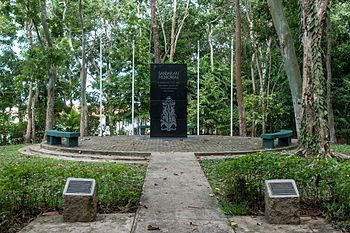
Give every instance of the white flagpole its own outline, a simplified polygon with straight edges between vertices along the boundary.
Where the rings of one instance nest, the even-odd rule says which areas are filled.
[[[201,134],[200,133],[199,122],[199,81],[200,77],[199,73],[200,57],[199,41],[198,40],[198,45],[197,62],[197,135]]]
[[[134,85],[135,81],[134,62],[135,44],[135,40],[133,40],[132,45],[132,135],[134,135],[134,110],[135,112],[134,107]]]
[[[99,97],[100,103],[100,135],[103,136],[102,117],[102,94],[103,96],[102,89],[102,67],[103,63],[102,58],[102,35],[100,38],[100,99]]]
[[[233,60],[234,56],[233,51],[233,37],[231,40],[231,86],[230,90],[231,92],[230,109],[230,136],[233,136]]]

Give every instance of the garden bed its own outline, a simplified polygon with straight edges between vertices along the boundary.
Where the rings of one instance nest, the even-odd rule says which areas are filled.
[[[330,221],[335,222],[340,227],[349,231],[350,227],[350,165],[348,161],[339,162],[335,159],[326,160],[310,159],[303,158],[296,156],[282,156],[278,154],[268,153],[259,153],[229,160],[208,160],[202,161],[203,169],[208,178],[214,192],[218,197],[222,210],[228,215],[260,215],[264,213],[264,198],[263,181],[269,179],[295,179],[301,196],[301,214],[306,215],[322,215]]]
[[[41,213],[51,211],[62,211],[62,207],[63,201],[62,194],[65,182],[68,177],[95,178],[97,185],[97,191],[98,213],[125,212],[131,212],[135,211],[139,204],[146,167],[142,165],[130,165],[111,163],[95,163],[73,162],[49,159],[26,157],[19,154],[18,150],[22,145],[18,146],[6,146],[0,147],[0,232],[6,232],[10,229],[17,230]]]

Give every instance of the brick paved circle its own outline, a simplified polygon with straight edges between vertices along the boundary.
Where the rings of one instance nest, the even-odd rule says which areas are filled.
[[[142,152],[202,152],[208,153],[209,152],[219,152],[238,151],[257,150],[261,149],[262,143],[260,138],[242,137],[214,136],[190,136],[186,138],[151,138],[148,136],[114,136],[110,137],[92,137],[82,138],[79,142],[79,149],[94,150],[117,151],[125,152],[129,151]]]
[[[152,152],[193,152],[200,159],[225,158],[267,150],[262,148],[262,143],[261,138],[247,137],[212,136],[204,135],[199,136],[190,136],[186,138],[151,138],[148,136],[121,136],[91,137],[79,138],[79,143],[78,147],[66,147],[63,145],[49,145],[45,143],[27,146],[20,150],[22,154],[78,161],[102,161],[106,162],[115,161],[129,163],[143,163],[147,161]],[[297,140],[292,139],[292,146],[284,147],[278,147],[272,150],[291,150],[297,148]]]

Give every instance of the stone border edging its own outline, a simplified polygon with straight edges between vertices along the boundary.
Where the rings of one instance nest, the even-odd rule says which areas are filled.
[[[49,150],[41,148],[38,143],[33,145],[30,145],[19,149],[19,152],[24,155],[35,157],[43,158],[47,158],[61,160],[75,161],[88,162],[112,162],[132,164],[143,164],[148,163],[150,157],[124,156],[103,155],[95,154],[84,154],[72,153],[54,150]]]
[[[82,149],[76,148],[78,149],[72,148],[63,147],[57,146],[52,146],[45,143],[41,143],[40,146],[40,147],[44,149],[58,151],[70,153],[85,154],[93,154],[106,155],[125,156],[145,157],[150,157],[151,153],[151,152],[130,151],[118,151],[100,150]]]
[[[41,148],[49,150],[59,151],[71,153],[86,154],[112,155],[119,156],[126,156],[145,157],[149,157],[152,152],[144,151],[119,151],[99,150],[83,149],[75,148],[71,148],[56,146],[52,146],[45,143],[41,143],[40,146]],[[193,153],[197,156],[223,156],[238,155],[255,153],[269,151],[273,152],[275,151],[292,150],[297,148],[299,144],[295,143],[291,145],[286,147],[280,147],[272,149],[257,149],[253,150],[235,151],[223,151],[201,152],[190,152]]]
[[[212,157],[219,156],[225,156],[242,155],[254,153],[263,152],[271,152],[288,150],[292,150],[298,148],[298,144],[293,144],[287,147],[282,147],[271,149],[260,149],[254,150],[236,151],[231,151],[213,152],[192,152],[197,156],[204,156],[202,157],[209,156],[214,156]]]

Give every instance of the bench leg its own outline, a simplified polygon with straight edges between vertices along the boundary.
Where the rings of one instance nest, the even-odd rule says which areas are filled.
[[[75,138],[66,138],[65,145],[67,147],[73,147],[78,146],[78,138],[76,137],[77,138],[73,137]]]
[[[289,137],[285,138],[279,138],[278,141],[278,145],[281,146],[289,146],[291,142],[291,138]]]
[[[270,149],[274,148],[274,139],[263,139],[263,147],[266,148],[272,148]]]
[[[62,143],[61,138],[62,137],[48,136],[47,135],[47,140],[48,144],[53,145],[57,145]]]

